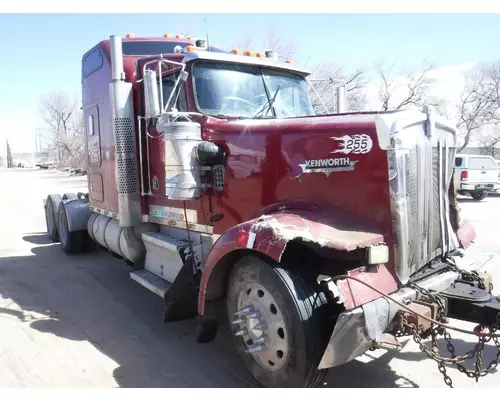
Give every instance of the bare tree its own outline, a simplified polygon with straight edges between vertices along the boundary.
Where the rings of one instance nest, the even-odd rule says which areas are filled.
[[[482,135],[479,139],[478,137],[478,142],[481,153],[485,155],[489,155],[495,158],[500,158],[500,130],[496,129],[488,135]]]
[[[253,41],[251,37],[249,36],[245,36],[235,40],[232,44],[231,48],[234,49],[242,50],[243,51],[251,49],[253,45]]]
[[[485,71],[485,67],[481,66],[466,77],[466,81],[457,106],[457,128],[463,137],[463,143],[459,150],[459,153],[466,148],[474,134],[478,133],[483,128],[492,123],[495,117],[496,113],[493,112],[495,100],[492,94],[492,83]]]
[[[433,70],[433,66],[427,66],[423,65],[421,69],[407,72],[397,71],[395,62],[390,65],[378,64],[376,67],[376,71],[379,81],[379,90],[380,110],[382,111],[402,109],[411,106],[422,106],[426,101],[426,96],[427,90],[432,81],[431,80],[429,74]]]
[[[291,60],[297,53],[297,45],[295,41],[288,41],[283,39],[283,37],[277,29],[271,26],[267,30],[264,40],[261,42],[256,43],[253,38],[248,35],[237,38],[231,42],[230,47],[242,50],[253,50],[258,52],[262,52],[266,49],[272,50],[278,54],[278,59],[282,61]]]
[[[265,48],[273,51],[278,54],[278,59],[283,61],[287,60],[291,60],[297,53],[297,45],[295,41],[285,41],[279,32],[275,27],[269,27],[266,34],[265,43]]]
[[[44,96],[41,101],[41,115],[44,123],[38,130],[42,135],[48,151],[54,153],[60,166],[65,166],[79,168],[83,168],[85,164],[84,122],[82,113],[78,106],[76,101],[71,100],[67,93],[61,92],[53,92]]]
[[[190,26],[184,26],[180,27],[177,27],[173,36],[180,35],[186,38],[194,35],[193,33],[195,30]]]
[[[363,69],[358,69],[350,73],[345,72],[343,67],[334,63],[329,62],[313,66],[311,77],[311,83],[317,93],[321,97],[321,101],[314,92],[311,95],[314,107],[317,113],[324,113],[325,111],[323,104],[332,112],[335,108],[336,101],[333,90],[334,88],[333,84],[338,85],[343,83],[334,81],[342,81],[346,84],[347,100],[347,107],[349,111],[360,111],[365,109],[366,105],[366,97],[364,91],[367,83],[365,77],[365,73]]]
[[[429,96],[428,100],[428,104],[434,107],[439,115],[440,115],[448,119],[452,119],[452,103],[445,97],[438,97],[430,98]]]

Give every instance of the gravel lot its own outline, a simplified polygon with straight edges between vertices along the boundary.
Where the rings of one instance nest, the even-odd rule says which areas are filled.
[[[166,324],[162,323],[162,300],[130,279],[127,265],[103,252],[68,257],[47,238],[42,202],[48,193],[58,193],[86,191],[86,177],[70,177],[64,172],[15,169],[11,170],[0,169],[0,184],[4,191],[0,199],[1,230],[0,236],[0,387],[252,387],[257,385],[246,372],[232,348],[225,344],[231,340],[224,325],[215,342],[208,344],[195,344],[196,320]],[[434,361],[427,359],[411,339],[401,352],[374,351],[342,367],[331,369],[324,387],[446,387]],[[497,232],[500,222],[500,196],[490,196],[480,203],[463,197],[461,204],[463,211],[474,224],[479,236],[464,262],[468,263],[485,254],[500,258],[500,239]],[[456,387],[500,387],[500,383],[494,372],[476,383],[453,368],[447,368]],[[452,333],[457,351],[460,355],[473,346],[472,337]],[[485,348],[485,364],[497,353],[489,343]],[[496,287],[500,289],[500,276],[498,268],[488,269],[493,274]],[[455,321],[458,325],[469,327],[473,325]],[[472,361],[465,365],[472,369]]]

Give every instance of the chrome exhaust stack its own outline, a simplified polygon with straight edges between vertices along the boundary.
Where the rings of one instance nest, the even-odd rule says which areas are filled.
[[[136,145],[136,139],[133,102],[132,84],[125,80],[121,37],[115,35],[110,37],[111,57],[111,69],[112,81],[109,86],[112,109],[112,120],[115,145],[115,174],[118,193],[118,217],[121,227],[133,227],[141,224],[141,213],[138,168]]]
[[[336,92],[337,108],[336,112],[339,113],[345,113],[347,109],[347,98],[346,87],[344,82],[343,81],[341,85],[336,87]]]

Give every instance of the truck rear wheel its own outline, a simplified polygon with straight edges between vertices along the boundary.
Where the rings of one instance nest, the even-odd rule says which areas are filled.
[[[85,231],[78,231],[70,232],[69,229],[67,216],[64,203],[62,200],[59,204],[58,213],[58,222],[59,236],[62,250],[67,254],[74,254],[82,252],[83,248],[84,237]]]
[[[77,195],[74,193],[65,193],[64,195],[63,193],[62,199],[65,200],[74,200],[78,199]]]
[[[52,194],[47,196],[45,207],[45,215],[47,231],[50,237],[53,242],[58,242],[59,240],[58,226],[57,217],[57,212],[59,204],[61,201],[61,196],[57,194]]]
[[[326,296],[314,289],[312,284],[296,272],[272,266],[257,257],[247,256],[240,260],[230,272],[226,300],[231,329],[236,338],[236,347],[239,354],[247,368],[257,381],[266,387],[315,387],[325,378],[326,370],[318,370],[318,365],[326,347],[329,330],[325,313],[328,307]]]
[[[486,198],[487,196],[487,192],[485,191],[478,191],[476,192],[471,192],[471,195],[474,200],[480,201]]]

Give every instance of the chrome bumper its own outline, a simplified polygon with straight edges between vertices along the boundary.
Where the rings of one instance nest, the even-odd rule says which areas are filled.
[[[389,327],[400,307],[395,303],[384,298],[380,298],[340,314],[329,342],[317,369],[326,369],[344,364],[362,355],[372,347],[374,341],[378,341],[382,335]],[[459,276],[456,272],[448,271],[417,282],[420,287],[434,291],[441,291],[449,287]],[[404,288],[389,296],[404,304],[422,298],[421,293],[409,288]],[[490,256],[480,263],[478,259],[474,264],[470,264],[471,268],[460,267],[469,270],[484,270],[486,264],[493,260]]]
[[[479,190],[496,191],[500,189],[500,184],[495,184],[497,183],[491,184],[492,183],[488,184],[461,184],[460,186],[460,190],[465,190],[470,191]]]

